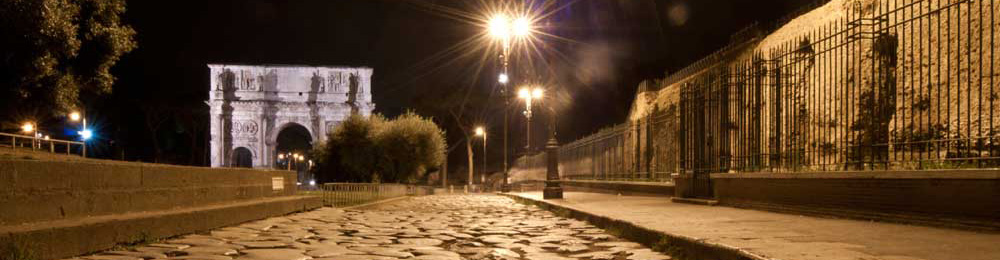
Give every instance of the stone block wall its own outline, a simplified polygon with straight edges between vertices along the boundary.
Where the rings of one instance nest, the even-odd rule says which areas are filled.
[[[1000,229],[1000,191],[1000,172],[992,170],[968,170],[964,171],[903,171],[869,172],[805,173],[765,173],[713,174],[712,178],[716,200],[723,205],[798,213],[893,221],[956,227]]]
[[[34,222],[72,219],[115,214],[174,209],[273,197],[294,195],[297,189],[295,183],[296,177],[294,172],[230,168],[212,168],[173,166],[141,163],[101,162],[72,162],[21,160],[0,160],[0,210],[0,226]],[[281,178],[280,187],[275,188],[275,178]]]

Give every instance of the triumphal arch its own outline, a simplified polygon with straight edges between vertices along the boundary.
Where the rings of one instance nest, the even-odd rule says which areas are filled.
[[[374,108],[371,97],[371,81],[372,69],[363,67],[327,67],[311,66],[210,64],[210,89],[209,93],[210,119],[211,167],[241,167],[270,168],[281,163],[278,154],[288,152],[290,145],[281,143],[289,139],[284,137],[279,140],[279,136],[299,136],[308,144],[317,144],[326,140],[326,133],[353,113],[369,116]]]

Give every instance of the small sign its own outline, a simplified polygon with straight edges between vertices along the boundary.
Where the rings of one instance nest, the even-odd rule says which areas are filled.
[[[272,190],[275,191],[279,191],[284,190],[284,178],[282,177],[272,177]]]

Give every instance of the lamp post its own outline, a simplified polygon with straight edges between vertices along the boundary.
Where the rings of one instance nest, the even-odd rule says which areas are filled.
[[[485,127],[477,127],[475,130],[475,134],[476,136],[480,136],[482,137],[483,147],[483,151],[482,155],[483,159],[482,166],[481,171],[480,169],[481,182],[484,182],[486,172],[487,160],[487,141],[486,143],[487,135],[484,128]]]
[[[37,136],[37,128],[34,123],[30,122],[25,122],[21,127],[22,132],[26,134],[30,134],[32,138],[32,150],[35,150],[36,146]]]
[[[487,26],[489,35],[501,42],[502,48],[501,61],[502,59],[502,71],[498,76],[498,81],[502,86],[501,91],[501,95],[504,100],[503,144],[503,183],[501,189],[502,192],[509,192],[509,186],[507,182],[509,169],[508,163],[509,141],[509,130],[510,91],[508,83],[510,79],[508,71],[512,37],[524,37],[530,35],[533,26],[528,18],[522,17],[512,20],[505,14],[498,14],[489,19]]]
[[[523,87],[518,91],[518,96],[525,101],[525,109],[522,113],[525,115],[527,128],[526,126],[526,144],[525,149],[526,153],[531,152],[531,121],[533,112],[532,111],[532,106],[533,100],[540,100],[543,96],[543,89],[536,87],[533,88],[529,87]]]
[[[86,142],[92,137],[93,133],[90,129],[87,128],[87,124],[86,117],[80,112],[74,111],[69,114],[69,119],[74,122],[78,121],[81,122],[81,130],[77,132],[81,138],[84,143],[82,146],[82,154],[85,159],[87,157],[86,152],[86,146],[87,148]]]
[[[563,199],[563,191],[559,182],[559,174],[558,170],[559,158],[559,154],[558,150],[559,146],[556,136],[556,122],[554,102],[548,102],[550,120],[549,127],[549,139],[546,145],[546,158],[547,162],[546,177],[546,185],[543,191],[543,199]]]

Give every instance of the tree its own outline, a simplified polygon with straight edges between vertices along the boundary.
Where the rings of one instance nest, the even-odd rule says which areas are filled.
[[[409,111],[386,124],[382,130],[375,135],[375,142],[378,146],[381,157],[379,167],[384,182],[413,182],[438,168],[444,160],[445,154],[445,132],[428,118],[422,117],[413,112]]]
[[[387,120],[377,114],[368,118],[358,115],[352,115],[333,130],[328,136],[326,142],[315,147],[312,157],[317,159],[317,166],[313,168],[317,177],[320,182],[366,182],[377,181],[397,183],[402,181],[411,183],[437,169],[444,162],[445,139],[443,130],[429,118],[422,117],[412,112],[408,112],[393,120]]]
[[[125,13],[125,0],[0,0],[0,40],[5,46],[0,49],[0,85],[5,86],[0,96],[0,102],[7,105],[6,109],[27,107],[60,113],[78,107],[80,94],[102,95],[109,93],[116,78],[110,73],[111,67],[125,54],[136,48],[135,31],[121,22],[120,16]]]
[[[314,173],[320,182],[370,182],[376,179],[376,165],[378,156],[376,152],[376,146],[374,142],[374,136],[384,123],[384,118],[378,115],[374,115],[368,118],[354,113],[327,135],[326,143],[314,147],[312,157],[317,159]]]

